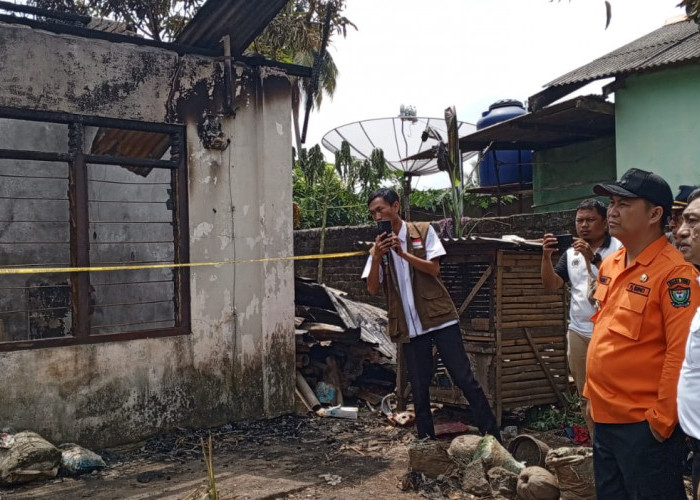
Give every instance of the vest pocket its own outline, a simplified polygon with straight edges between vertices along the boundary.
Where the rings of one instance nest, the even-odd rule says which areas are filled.
[[[426,311],[429,317],[433,317],[440,316],[451,313],[453,310],[453,305],[449,296],[445,296],[445,292],[440,289],[428,289],[430,290],[421,291],[421,296],[424,301],[426,307]]]
[[[609,327],[611,331],[635,341],[638,340],[644,316],[643,313],[649,297],[629,292],[627,292],[622,298],[620,303],[614,313]]]

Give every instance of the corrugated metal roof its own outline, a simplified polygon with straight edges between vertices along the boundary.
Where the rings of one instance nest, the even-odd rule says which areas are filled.
[[[577,83],[586,83],[603,78],[612,77],[624,74],[658,69],[668,66],[684,64],[700,60],[700,33],[698,25],[692,21],[686,20],[664,26],[579,68],[572,71],[548,83],[544,87],[554,87]]]
[[[208,0],[198,11],[194,18],[188,23],[176,40],[177,43],[204,48],[216,48],[223,36],[230,35],[232,55],[240,55],[285,5],[288,0]]]
[[[575,98],[489,126],[460,138],[459,143],[461,151],[480,151],[487,147],[498,150],[530,149],[534,150],[547,149],[608,136],[614,134],[615,125],[614,114],[614,105],[598,96],[580,96]],[[408,160],[431,158],[437,153],[433,148],[407,158]]]

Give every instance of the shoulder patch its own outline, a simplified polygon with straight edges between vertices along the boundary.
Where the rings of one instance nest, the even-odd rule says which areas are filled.
[[[650,288],[634,283],[629,283],[626,288],[627,291],[633,293],[644,296],[648,296],[650,292]]]
[[[669,287],[669,294],[673,307],[687,307],[690,303],[691,292],[690,289],[690,280],[686,278],[677,277],[666,282]]]

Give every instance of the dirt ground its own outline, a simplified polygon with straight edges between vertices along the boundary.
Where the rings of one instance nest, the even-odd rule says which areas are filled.
[[[446,498],[437,490],[401,491],[402,480],[408,470],[408,445],[414,439],[410,429],[390,426],[383,415],[362,408],[358,420],[295,416],[291,415],[264,421],[237,422],[212,430],[179,430],[127,447],[99,451],[109,464],[108,469],[74,478],[67,477],[10,488],[0,488],[0,500],[39,499],[183,499],[200,500],[207,481],[207,472],[199,439],[212,436],[216,485],[221,499],[302,499],[353,500],[359,499],[406,500],[422,498]],[[552,446],[563,446],[571,444],[559,431],[532,435]],[[446,409],[438,413],[436,421],[446,420],[458,426],[468,421],[468,416]],[[454,435],[446,434],[438,437],[448,444]],[[465,493],[461,498],[476,498]]]

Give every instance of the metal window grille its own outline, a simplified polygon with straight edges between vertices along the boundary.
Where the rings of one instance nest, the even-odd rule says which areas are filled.
[[[184,127],[56,113],[0,108],[0,267],[92,267],[188,263],[187,182]],[[190,332],[188,268],[172,266],[167,268],[78,272],[48,272],[4,275],[0,287],[0,351],[183,334]]]

